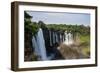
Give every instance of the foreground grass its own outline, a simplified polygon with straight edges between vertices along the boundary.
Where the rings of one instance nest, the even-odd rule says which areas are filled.
[[[82,52],[85,56],[89,58],[90,56],[90,35],[81,35],[80,37],[80,41],[81,45],[80,48],[82,48]]]
[[[75,43],[71,45],[67,45],[63,43],[59,46],[59,50],[62,55],[65,59],[85,59],[90,57],[90,36],[88,35],[80,35],[80,36],[77,40],[79,41],[75,42],[73,42]]]

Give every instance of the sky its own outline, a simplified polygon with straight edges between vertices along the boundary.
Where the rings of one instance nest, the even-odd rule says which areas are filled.
[[[46,24],[70,24],[75,25],[73,24],[77,25],[75,24],[80,25],[82,24],[88,26],[86,25],[90,25],[90,14],[84,13],[75,13],[61,12],[48,12],[44,11],[46,12],[40,11],[42,12],[38,11],[27,11],[27,13],[33,17],[32,20],[34,22],[42,21]]]

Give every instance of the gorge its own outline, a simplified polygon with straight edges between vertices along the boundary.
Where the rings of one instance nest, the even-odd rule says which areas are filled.
[[[58,45],[58,47],[61,43],[65,43],[66,45],[70,45],[74,43],[73,34],[71,33],[67,33],[67,31],[63,32],[64,33],[59,32],[55,31],[57,32],[53,31],[48,30],[50,31],[48,31],[49,35],[45,35],[47,34],[43,35],[43,31],[40,27],[36,35],[34,37],[33,35],[32,41],[32,45],[35,50],[35,54],[37,55],[39,61],[40,60],[47,60],[52,59],[56,56],[54,54],[55,52],[50,51],[50,49],[53,50],[51,49],[55,49],[54,48],[50,48],[49,51],[50,55],[48,57],[47,53],[48,55],[47,51],[49,47],[45,45],[45,41],[46,41],[48,40],[44,38],[44,36],[48,36],[49,40],[50,38],[50,42],[48,42],[48,44],[50,47],[54,46]]]

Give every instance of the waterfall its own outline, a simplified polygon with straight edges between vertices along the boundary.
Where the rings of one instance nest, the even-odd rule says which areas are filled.
[[[65,42],[64,43],[68,45],[73,44],[73,35],[71,33],[67,33],[67,30],[65,33]]]
[[[40,27],[36,35],[36,40],[35,40],[34,35],[32,41],[34,48],[35,46],[35,51],[37,54],[38,56],[39,54],[40,60],[47,60],[46,50],[45,45],[45,43],[42,30]]]
[[[33,46],[35,53],[34,51],[35,55],[40,56],[38,45],[36,40],[34,36],[32,38],[32,48]]]
[[[46,50],[45,45],[44,37],[43,36],[43,32],[41,28],[39,28],[39,30],[37,34],[37,41],[39,49],[41,56],[41,60],[47,60]]]
[[[54,53],[53,55],[52,52],[50,56],[47,56],[46,50],[44,37],[43,32],[41,28],[40,27],[36,35],[32,37],[32,47],[33,45],[35,55],[37,55],[38,60],[49,60],[53,58],[54,57]],[[67,31],[64,32],[64,34],[52,31],[48,30],[50,31],[48,32],[50,37],[50,44],[49,42],[50,46],[52,46],[57,42],[58,43],[62,43],[63,42],[67,45],[73,44],[74,40],[73,42],[73,37],[72,33],[67,33]],[[47,47],[47,49],[48,49],[48,48]]]
[[[68,33],[69,39],[68,38],[69,44],[71,44],[73,43],[73,38],[71,33]]]
[[[68,35],[66,31],[65,33],[65,42],[64,43],[68,45],[69,44],[68,41]]]
[[[60,32],[60,43],[62,43],[62,36]]]
[[[56,32],[56,41],[58,44],[58,36]]]

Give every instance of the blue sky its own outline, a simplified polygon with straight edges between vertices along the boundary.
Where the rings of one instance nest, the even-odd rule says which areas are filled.
[[[33,11],[27,11],[27,13],[33,17],[32,20],[32,21],[39,22],[37,21],[42,21],[47,24],[72,24],[72,25],[76,24],[81,25],[81,24],[86,25],[90,25],[90,14],[80,13],[74,13],[60,12],[47,12]]]

